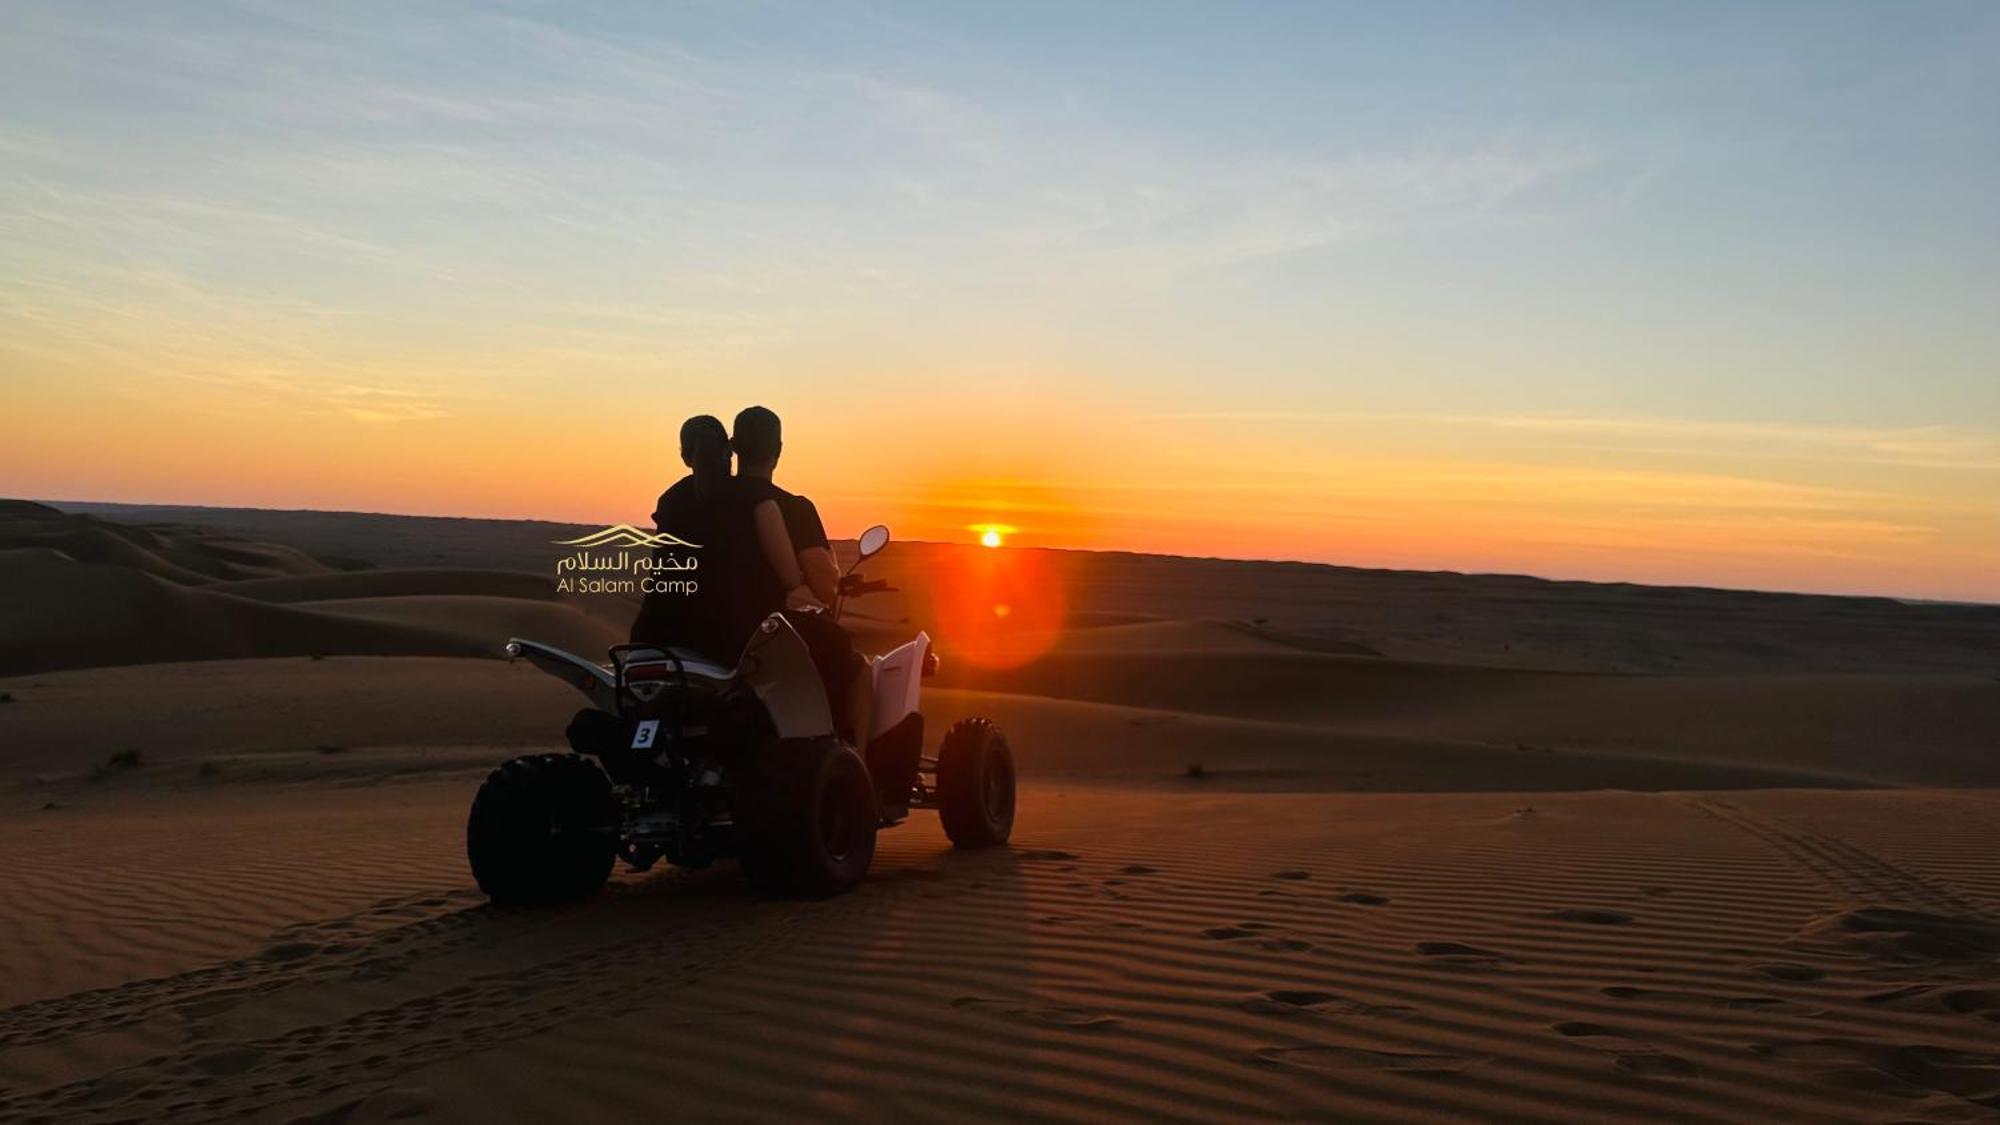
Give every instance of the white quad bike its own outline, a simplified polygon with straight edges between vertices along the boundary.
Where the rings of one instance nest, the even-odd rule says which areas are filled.
[[[874,855],[876,830],[900,823],[911,808],[935,808],[948,837],[961,849],[1004,844],[1011,832],[1015,807],[1015,768],[1004,734],[985,718],[963,718],[946,732],[934,756],[924,755],[923,717],[918,710],[919,682],[937,668],[926,634],[870,661],[874,695],[872,732],[860,753],[836,734],[825,691],[805,643],[781,615],[763,620],[732,669],[686,649],[635,644],[613,646],[605,666],[530,639],[509,639],[505,651],[572,685],[591,700],[566,728],[573,753],[520,756],[490,773],[473,800],[467,827],[468,858],[478,885],[494,902],[528,904],[580,899],[602,888],[617,858],[642,872],[661,860],[696,869],[733,854],[753,889],[768,896],[820,897],[845,892],[864,878]],[[877,524],[859,538],[861,562],[882,551],[889,529]],[[891,588],[850,573],[841,579],[841,599]]]

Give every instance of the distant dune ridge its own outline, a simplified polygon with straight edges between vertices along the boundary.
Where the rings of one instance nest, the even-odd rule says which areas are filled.
[[[1972,607],[1258,563],[897,543],[868,568],[904,589],[855,602],[848,620],[868,649],[929,629],[944,660],[924,705],[932,732],[974,714],[1005,728],[1025,783],[1012,847],[958,853],[926,812],[883,835],[869,882],[831,903],[754,902],[731,868],[620,874],[599,900],[547,912],[488,908],[464,868],[464,810],[485,771],[515,754],[556,750],[580,696],[522,663],[492,659],[511,632],[594,654],[625,634],[631,599],[558,597],[547,571],[589,529],[546,523],[215,510],[59,510],[7,501],[0,512],[0,1121],[626,1120],[672,1107],[699,1120],[1983,1120],[2000,1110],[2000,753],[2000,610]]]
[[[867,567],[903,591],[852,602],[847,620],[867,649],[882,650],[924,627],[943,657],[937,708],[995,712],[1045,736],[1022,751],[1036,771],[1158,778],[1197,760],[1212,783],[1249,788],[1421,789],[1794,784],[1979,784],[2000,780],[1992,745],[2000,717],[2000,609],[1855,599],[1071,552],[994,553],[983,548],[900,542]],[[607,531],[528,522],[224,510],[121,510],[155,520],[145,526],[15,501],[0,508],[0,578],[36,596],[9,599],[0,619],[0,674],[184,661],[305,656],[496,657],[508,635],[527,635],[591,656],[623,638],[636,607],[632,599],[558,597],[547,571],[573,540]],[[353,712],[353,692],[399,694],[403,680],[351,666],[276,680],[238,662],[225,673],[246,691],[225,724],[201,723],[209,746],[251,748],[285,740],[259,718],[258,694],[273,690],[360,743],[425,736]],[[452,740],[514,744],[570,701],[558,685],[532,677],[468,722],[454,719]],[[1063,609],[1049,633],[955,597],[993,567],[1019,563],[1032,578],[1006,596],[1059,587]],[[44,742],[89,757],[139,733],[113,723],[77,728],[32,705],[10,713]],[[500,671],[410,665],[422,695],[480,692]],[[286,536],[344,564],[334,567],[297,546],[257,542],[247,529]],[[168,713],[193,697],[181,690],[156,701]],[[77,674],[78,699],[102,675]],[[1084,744],[1063,734],[1081,728],[1099,732]]]
[[[2000,674],[2000,606],[1917,604],[1885,599],[1544,580],[1524,576],[1373,570],[1304,563],[1254,562],[1097,552],[1028,550],[1066,594],[1071,625],[1218,621],[1302,651],[1383,655],[1446,664],[1478,664],[1549,670],[1663,673],[1839,672]],[[325,512],[66,503],[62,507],[112,520],[196,524],[239,539],[285,543],[313,558],[388,571],[483,571],[545,576],[565,549],[556,543],[604,529],[563,523]],[[903,541],[869,565],[871,574],[897,582],[906,595],[891,607],[874,598],[855,608],[936,630],[935,598],[979,547]],[[631,612],[611,598],[584,603],[597,617]],[[424,593],[496,593],[490,585],[453,589],[438,583]]]
[[[495,656],[509,631],[533,632],[561,642],[599,650],[616,638],[611,625],[557,601],[548,577],[500,572],[353,570],[331,566],[294,547],[253,541],[208,528],[169,523],[136,526],[16,500],[0,505],[0,582],[10,595],[0,606],[0,674],[82,667],[248,657],[355,655]]]

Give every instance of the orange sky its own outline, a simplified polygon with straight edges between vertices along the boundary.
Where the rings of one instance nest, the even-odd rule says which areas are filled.
[[[2000,545],[1976,450],[1942,432],[1897,434],[1544,417],[1249,417],[1124,413],[1114,403],[1015,380],[1014,393],[944,388],[894,409],[871,402],[827,402],[812,408],[773,398],[789,424],[781,479],[818,500],[835,535],[881,519],[906,538],[973,540],[977,525],[1006,524],[1013,544],[1325,561],[1352,565],[1523,572],[1554,576],[1976,599],[2000,597],[1991,565]],[[727,416],[735,402],[675,401],[666,388],[617,413],[557,395],[519,403],[475,398],[430,417],[386,418],[364,409],[189,384],[168,395],[124,391],[85,396],[54,380],[15,395],[0,463],[11,492],[37,497],[642,522],[654,495],[678,473],[672,443],[681,411],[707,409]]]
[[[974,524],[1010,524],[1016,543],[2000,601],[2000,351],[1990,106],[2000,103],[1995,7],[1459,8],[1446,21],[1408,6],[1295,6],[1259,19],[1143,4],[1037,19],[996,7],[833,3],[515,9],[136,7],[115,21],[75,4],[20,5],[0,56],[0,493],[36,497],[638,522],[677,467],[671,440],[683,416],[766,403],[790,425],[782,479],[819,500],[836,535],[884,519],[906,538],[970,539]]]

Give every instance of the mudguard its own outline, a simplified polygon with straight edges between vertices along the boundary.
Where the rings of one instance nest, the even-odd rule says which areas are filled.
[[[883,655],[869,660],[873,689],[873,704],[870,739],[878,738],[918,711],[920,686],[925,657],[931,643],[927,633],[920,631],[914,639]]]
[[[779,738],[816,738],[835,732],[824,688],[805,642],[782,616],[775,613],[761,623],[748,642],[733,675],[755,693],[769,715]],[[532,665],[583,693],[600,710],[615,714],[622,712],[616,697],[616,678],[610,669],[561,649],[530,640],[511,638],[505,646],[507,656],[527,659]]]
[[[552,646],[519,638],[510,638],[505,647],[506,656],[527,659],[533,666],[573,687],[587,696],[598,709],[614,713],[618,710],[615,697],[615,681],[612,673],[601,665]]]
[[[736,678],[754,691],[770,718],[779,739],[812,738],[835,733],[826,694],[806,643],[780,614],[773,614],[760,623],[747,643],[736,670]]]

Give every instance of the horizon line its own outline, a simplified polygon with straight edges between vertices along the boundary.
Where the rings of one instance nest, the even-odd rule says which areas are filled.
[[[2000,609],[2000,601],[1931,597],[1886,593],[1846,593],[1808,590],[1567,577],[1516,571],[1495,571],[1366,566],[1312,559],[1174,553],[1118,547],[1062,547],[1037,545],[1007,546],[1003,550],[1062,552],[1084,554],[1110,554],[1198,561],[1307,566],[1391,574],[1453,575],[1471,578],[1521,578],[1542,582],[1600,586],[1623,585],[1665,590],[1716,591],[1774,596],[1886,600],[1908,605],[1934,605]],[[565,521],[535,517],[471,516],[329,508],[267,508],[247,505],[25,498],[60,510],[63,505],[381,517],[400,519],[434,519],[502,523],[544,524],[560,527],[591,527],[591,521]],[[928,539],[908,539],[891,541],[927,545],[973,547],[975,543]],[[834,541],[853,542],[851,536]]]

